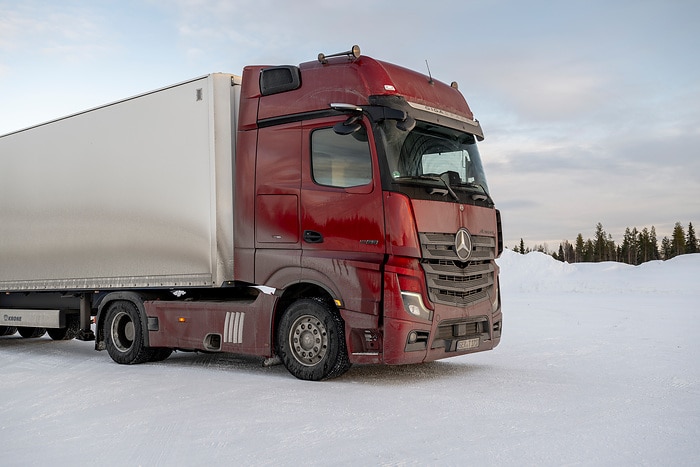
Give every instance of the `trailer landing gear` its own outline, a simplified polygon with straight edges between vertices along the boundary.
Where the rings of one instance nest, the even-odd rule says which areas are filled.
[[[92,301],[90,295],[85,294],[80,297],[80,314],[79,329],[75,337],[75,339],[83,341],[95,341],[95,335],[91,328],[91,311]]]

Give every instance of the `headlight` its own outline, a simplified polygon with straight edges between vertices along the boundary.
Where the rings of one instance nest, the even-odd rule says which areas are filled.
[[[401,294],[402,299],[406,312],[413,316],[430,321],[432,321],[432,311],[426,308],[420,294],[412,292],[408,292],[402,291]]]

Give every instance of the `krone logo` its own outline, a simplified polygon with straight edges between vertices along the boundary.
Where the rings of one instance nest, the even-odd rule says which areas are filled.
[[[455,252],[458,258],[462,261],[467,261],[471,255],[472,251],[472,243],[471,236],[465,228],[461,228],[455,235]]]

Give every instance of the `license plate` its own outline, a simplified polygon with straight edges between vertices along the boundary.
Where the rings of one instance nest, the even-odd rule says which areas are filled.
[[[463,340],[461,340],[457,342],[456,350],[459,351],[467,350],[471,349],[476,348],[479,346],[480,340],[478,337],[476,338],[469,339]]]

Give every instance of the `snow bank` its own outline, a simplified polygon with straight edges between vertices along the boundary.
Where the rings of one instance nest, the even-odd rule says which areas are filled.
[[[545,254],[537,252],[521,255],[506,249],[497,261],[501,269],[501,283],[503,288],[511,292],[538,293],[555,292],[594,293],[693,294],[700,292],[700,254],[682,255],[666,261],[653,261],[634,266],[616,262],[590,263],[576,263],[572,264],[560,262]]]

